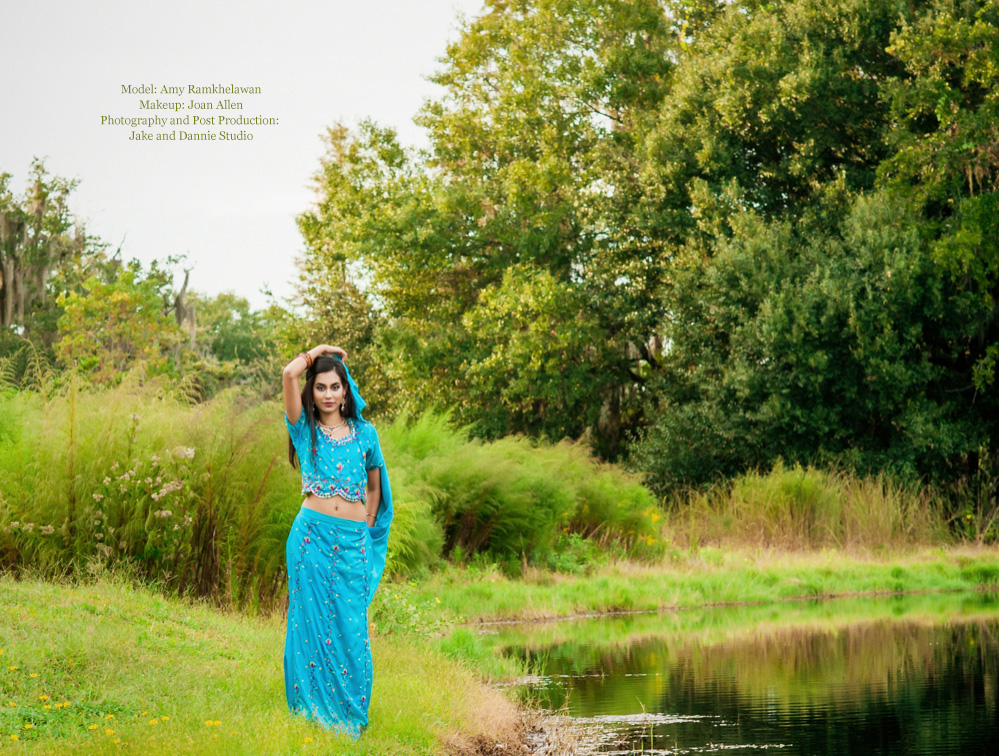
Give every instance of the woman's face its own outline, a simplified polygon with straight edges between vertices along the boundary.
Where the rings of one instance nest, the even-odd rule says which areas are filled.
[[[325,413],[339,412],[339,406],[345,397],[345,387],[335,370],[317,374],[313,388],[313,399],[320,412]]]

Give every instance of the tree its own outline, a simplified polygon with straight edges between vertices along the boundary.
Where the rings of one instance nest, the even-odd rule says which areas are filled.
[[[822,193],[825,185],[842,177],[851,191],[873,187],[878,166],[889,153],[885,138],[890,116],[880,90],[886,79],[904,75],[902,63],[886,50],[899,19],[912,18],[913,4],[899,0],[788,0],[773,3],[745,0],[728,4],[702,32],[687,41],[679,57],[673,87],[649,133],[642,172],[649,224],[669,231],[668,241],[678,245],[699,228],[696,221],[702,206],[693,201],[692,190],[699,186],[715,197],[724,197],[735,184],[741,205],[769,217],[801,215]]]
[[[137,262],[105,278],[93,276],[85,282],[82,293],[71,291],[60,296],[59,303],[64,310],[58,324],[60,338],[55,347],[57,356],[64,365],[77,368],[97,384],[107,384],[118,380],[124,372],[140,361],[154,372],[165,373],[170,371],[169,350],[183,336],[166,306],[170,298],[166,294],[167,280],[155,265],[144,277]]]
[[[778,458],[805,463],[839,462],[864,472],[889,470],[909,479],[923,475],[941,482],[967,473],[967,460],[995,439],[999,403],[989,397],[967,402],[953,389],[969,377],[953,370],[953,353],[968,343],[965,313],[970,298],[957,295],[934,261],[910,202],[885,192],[855,198],[835,234],[820,233],[806,222],[763,221],[749,210],[732,219],[732,236],[715,238],[708,253],[692,245],[675,268],[676,284],[661,375],[654,380],[658,402],[647,414],[653,420],[634,452],[636,465],[652,473],[659,491],[773,464]]]
[[[889,133],[894,152],[881,167],[882,182],[896,192],[912,198],[921,210],[924,232],[933,241],[933,257],[953,283],[957,299],[971,298],[962,315],[970,332],[954,355],[954,368],[966,378],[955,388],[971,401],[976,395],[994,391],[999,361],[999,129],[999,6],[980,0],[936,0],[928,11],[895,31],[889,50],[902,61],[909,76],[889,82],[884,89],[897,127]]]
[[[87,237],[83,224],[72,217],[66,201],[78,182],[49,176],[42,161],[36,159],[31,163],[28,193],[19,197],[10,190],[11,174],[0,173],[0,327],[24,325],[35,303],[47,304],[49,276],[68,259],[79,259],[95,242]]]
[[[363,123],[355,136],[341,126],[329,132],[329,147],[318,178],[318,205],[299,220],[309,247],[308,269],[313,275],[359,264],[371,272],[372,293],[391,322],[391,364],[411,404],[453,407],[461,421],[472,422],[482,431],[501,428],[492,421],[477,422],[501,403],[497,382],[481,380],[490,368],[475,361],[502,350],[506,335],[482,324],[490,306],[465,321],[484,295],[504,288],[504,271],[517,265],[546,276],[591,308],[590,319],[602,324],[586,370],[610,379],[573,388],[587,408],[579,417],[609,416],[602,452],[616,454],[621,440],[621,397],[635,382],[639,357],[651,335],[660,267],[654,263],[659,248],[646,232],[633,233],[627,223],[636,180],[634,154],[646,112],[655,107],[665,91],[671,65],[667,52],[676,44],[667,18],[658,3],[609,0],[491,2],[482,16],[468,24],[443,61],[445,67],[434,79],[446,93],[423,110],[418,121],[427,128],[433,149],[426,155],[406,154],[391,131]],[[578,322],[553,311],[550,319],[572,329]],[[554,436],[562,432],[560,419],[542,430]],[[516,421],[502,424],[504,430],[529,430]],[[514,362],[512,371],[531,371],[531,365]],[[560,308],[560,297],[538,300]],[[530,359],[528,350],[515,352],[517,359]]]

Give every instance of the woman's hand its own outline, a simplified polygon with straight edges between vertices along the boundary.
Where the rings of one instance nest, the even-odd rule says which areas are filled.
[[[343,361],[345,361],[347,357],[347,353],[342,347],[323,344],[315,347],[310,352],[315,356],[319,356],[325,354],[332,354],[339,357]]]

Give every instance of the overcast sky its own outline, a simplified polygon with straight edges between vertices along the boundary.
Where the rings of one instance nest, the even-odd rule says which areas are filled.
[[[143,262],[186,253],[193,268],[191,288],[211,294],[231,290],[262,307],[265,285],[280,297],[290,294],[296,274],[294,260],[304,249],[293,219],[313,201],[309,183],[323,151],[320,135],[338,119],[352,126],[365,117],[396,129],[405,145],[426,144],[422,132],[411,121],[423,102],[440,91],[425,78],[438,69],[448,41],[457,39],[460,14],[472,19],[482,11],[482,0],[369,0],[365,2],[294,0],[282,3],[173,0],[169,3],[71,0],[17,0],[5,4],[0,59],[0,171],[12,173],[15,191],[24,191],[31,157],[43,157],[50,173],[80,180],[69,206],[87,222],[89,231]],[[277,126],[174,126],[133,129],[151,132],[250,132],[253,141],[129,141],[132,127],[100,123],[102,118],[173,117],[277,117]],[[187,95],[187,86],[207,84],[260,87],[260,94]],[[180,111],[142,109],[140,99],[184,104]],[[155,94],[122,94],[122,85],[153,85]],[[242,102],[243,110],[219,111],[218,100]],[[213,103],[213,110],[189,110],[190,100]],[[183,97],[161,92],[163,86],[184,86]]]

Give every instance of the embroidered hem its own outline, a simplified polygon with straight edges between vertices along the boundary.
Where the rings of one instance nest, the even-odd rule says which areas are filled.
[[[366,486],[338,485],[336,481],[322,480],[305,480],[303,475],[301,494],[313,493],[322,498],[330,498],[334,496],[339,496],[350,502],[362,502],[366,500]]]

